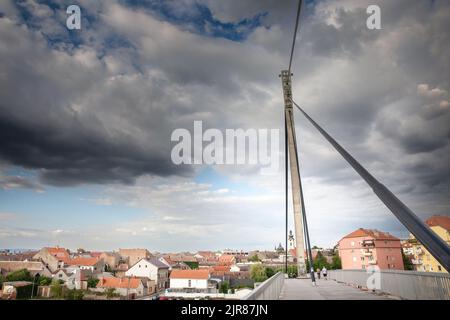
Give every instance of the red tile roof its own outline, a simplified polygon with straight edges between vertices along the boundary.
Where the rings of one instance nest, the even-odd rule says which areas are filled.
[[[212,269],[212,271],[221,271],[226,272],[230,271],[230,266],[224,265],[216,265],[218,266],[214,266],[210,269]]]
[[[398,238],[386,232],[382,232],[375,229],[366,229],[360,228],[342,238],[353,238],[364,237],[368,237],[380,240],[399,240]]]
[[[219,263],[224,264],[230,264],[234,263],[235,259],[236,258],[232,255],[224,254],[219,257]]]
[[[66,261],[66,264],[71,265],[90,266],[92,266],[99,262],[99,258],[91,258],[77,257],[73,259],[68,259],[70,260]]]
[[[65,248],[55,247],[46,247],[47,251],[52,255],[58,258],[64,259],[68,259],[69,258],[69,254],[67,250]]]
[[[185,270],[175,269],[177,270],[172,270],[171,274],[170,275],[170,279],[208,279],[209,277],[209,270],[205,269]]]
[[[435,215],[426,220],[426,224],[431,227],[434,226],[439,226],[445,229],[446,230],[450,230],[450,217],[446,216],[443,216]]]
[[[101,278],[97,285],[97,288],[129,288],[134,289],[138,288],[141,282],[141,280],[137,278],[124,278],[108,277],[104,277],[106,278]]]

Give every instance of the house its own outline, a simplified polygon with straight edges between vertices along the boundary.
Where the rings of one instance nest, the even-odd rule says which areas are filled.
[[[218,261],[220,265],[231,265],[236,263],[236,259],[235,259],[234,255],[224,254],[219,257],[219,261]]]
[[[128,263],[128,265],[132,266],[142,259],[148,259],[152,257],[151,253],[146,249],[119,249],[119,254],[122,259]]]
[[[0,269],[2,275],[6,275],[12,272],[24,269],[28,270],[32,276],[37,276],[35,275],[51,277],[52,274],[50,270],[46,267],[44,263],[40,261],[0,261]]]
[[[414,266],[415,270],[425,272],[447,272],[443,266],[438,262],[422,244],[411,234],[408,242],[410,243],[412,247],[409,252],[412,256],[411,260]],[[445,242],[450,246],[450,216],[435,215],[426,220],[425,222],[431,229],[434,232]]]
[[[248,272],[250,270],[250,266],[249,264],[245,264],[239,263],[241,264],[235,264],[230,267],[230,272]]]
[[[366,269],[370,266],[378,266],[381,270],[385,269],[404,270],[402,252],[400,239],[385,232],[380,231],[360,228],[342,238],[338,244],[339,255],[342,262],[342,269]]]
[[[169,267],[169,271],[173,270],[174,269],[179,269],[186,270],[191,268],[186,264],[186,263],[178,261],[179,262],[174,261],[171,259],[170,258],[161,256],[157,259]]]
[[[71,268],[70,271],[63,269],[58,270],[53,276],[53,280],[61,280],[68,289],[80,289],[87,290],[88,286],[88,281],[90,277],[93,277],[93,272],[89,269]]]
[[[114,289],[117,294],[124,297],[128,297],[131,299],[133,299],[147,295],[147,289],[144,283],[141,279],[137,278],[122,278],[110,277],[106,277],[100,279],[96,287],[93,291],[100,292],[104,292],[108,289]]]
[[[230,272],[231,266],[229,265],[215,265],[217,266],[213,266],[210,268],[210,272]]]
[[[30,261],[34,258],[32,257],[38,252],[33,250],[16,252],[9,250],[3,250],[5,251],[0,251],[0,261]]]
[[[216,254],[214,252],[210,251],[199,251],[193,256],[199,261],[205,261],[209,259],[213,259],[216,258]]]
[[[66,265],[68,270],[76,268],[78,268],[82,270],[89,270],[93,272],[91,273],[97,274],[103,272],[104,270],[105,265],[103,260],[98,258],[91,258],[75,257],[77,258],[70,259],[65,262],[65,267]]]
[[[210,274],[208,269],[198,269],[194,270],[173,270],[170,275],[170,290],[180,290],[188,292],[195,291],[206,291],[212,287],[209,282]]]
[[[164,258],[168,258],[175,262],[182,262],[188,265],[192,263],[198,263],[197,257],[196,259],[195,256],[190,254],[171,254],[169,255],[164,256]]]
[[[115,252],[102,252],[99,256],[99,258],[103,260],[106,267],[107,265],[110,270],[116,270],[121,262],[122,262],[122,259],[119,253]]]
[[[56,272],[59,268],[63,268],[66,261],[70,260],[70,255],[69,251],[63,248],[57,247],[44,247],[37,253],[33,256],[33,260],[42,261],[48,269],[52,272]]]
[[[147,278],[155,281],[158,291],[162,290],[168,287],[169,271],[169,267],[157,258],[152,258],[148,259],[141,259],[127,271],[124,273],[128,277],[138,277]]]

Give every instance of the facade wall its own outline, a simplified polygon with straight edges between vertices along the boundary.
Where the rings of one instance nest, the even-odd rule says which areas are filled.
[[[43,262],[49,269],[52,273],[56,271],[60,268],[60,264],[57,258],[50,254],[46,248],[42,248],[33,258],[35,260],[39,260]]]
[[[119,249],[119,254],[120,256],[128,261],[129,266],[132,266],[142,259],[147,259],[152,257],[150,256],[152,256],[148,250],[144,249]]]
[[[106,265],[113,269],[116,269],[119,264],[120,260],[120,257],[118,253],[107,253],[105,252],[100,255],[100,259],[102,259]]]
[[[339,243],[339,253],[342,263],[342,269],[366,269],[370,266],[376,265],[381,269],[389,269],[404,270],[403,261],[401,251],[401,245],[400,240],[380,240],[369,237],[357,237],[353,238],[344,238]],[[374,246],[364,246],[362,241],[373,241]]]
[[[421,243],[417,243],[413,245],[414,257],[413,262],[416,270],[424,272],[441,272],[445,273],[447,272],[444,268],[431,254]],[[430,228],[442,239],[450,246],[450,232],[440,226],[431,226]],[[411,235],[412,239],[415,238]]]
[[[126,276],[133,277],[145,277],[154,281],[158,290],[162,290],[168,286],[168,269],[159,268],[147,261],[143,260],[136,264],[127,271],[125,273]]]
[[[198,289],[207,289],[208,287],[208,280],[206,279],[170,279],[170,288],[175,289],[195,288]]]

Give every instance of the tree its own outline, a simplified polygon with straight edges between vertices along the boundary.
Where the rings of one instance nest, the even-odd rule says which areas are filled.
[[[190,269],[198,269],[199,267],[199,263],[195,261],[185,261],[184,263],[189,266]]]
[[[115,289],[113,288],[109,288],[105,290],[107,299],[110,299],[116,296]]]
[[[95,288],[97,285],[99,281],[100,280],[92,277],[89,277],[87,281],[88,287],[89,288]]]
[[[38,285],[41,286],[47,286],[51,284],[52,283],[52,279],[48,277],[42,276],[40,278],[39,276]]]
[[[402,257],[405,271],[406,270],[414,270],[413,264],[412,263],[410,259],[405,255],[403,251],[402,252]]]
[[[50,289],[52,296],[56,298],[63,298],[64,296],[64,292],[63,287],[60,281],[58,280],[54,281],[53,282]]]
[[[28,281],[32,282],[34,280],[32,276],[28,270],[26,269],[22,269],[13,272],[6,276],[6,281],[12,281],[10,282],[17,281]]]
[[[219,290],[220,293],[224,293],[224,294],[228,293],[229,285],[230,284],[226,281],[222,281],[224,282],[221,282]]]
[[[255,262],[259,262],[260,260],[257,254],[255,254],[249,258],[248,261]]]
[[[68,289],[65,295],[65,298],[68,300],[83,300],[84,294],[85,293],[81,290],[73,289],[69,290]]]
[[[330,267],[332,267],[329,269],[342,269],[342,265],[341,258],[340,259],[339,255],[335,254],[332,258],[332,262]]]
[[[274,269],[270,267],[266,267],[265,269],[266,277],[268,278],[272,277],[275,273]]]
[[[266,280],[267,279],[265,267],[260,264],[256,264],[251,266],[250,275],[252,279],[256,282],[262,282]]]
[[[328,263],[326,259],[320,251],[318,251],[315,259],[313,264],[314,270],[321,269],[324,267],[328,269],[330,269],[330,265]]]

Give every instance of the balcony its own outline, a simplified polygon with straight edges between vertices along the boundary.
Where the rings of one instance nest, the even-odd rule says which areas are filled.
[[[363,250],[362,253],[364,256],[372,256],[372,251],[370,250]]]
[[[369,264],[373,265],[377,264],[377,260],[376,259],[372,259],[370,260],[369,258],[368,263]]]
[[[412,264],[417,265],[422,265],[423,263],[424,262],[420,259],[413,259],[411,260]]]
[[[362,244],[363,247],[372,247],[376,246],[374,244],[374,240],[363,240],[361,244]]]

